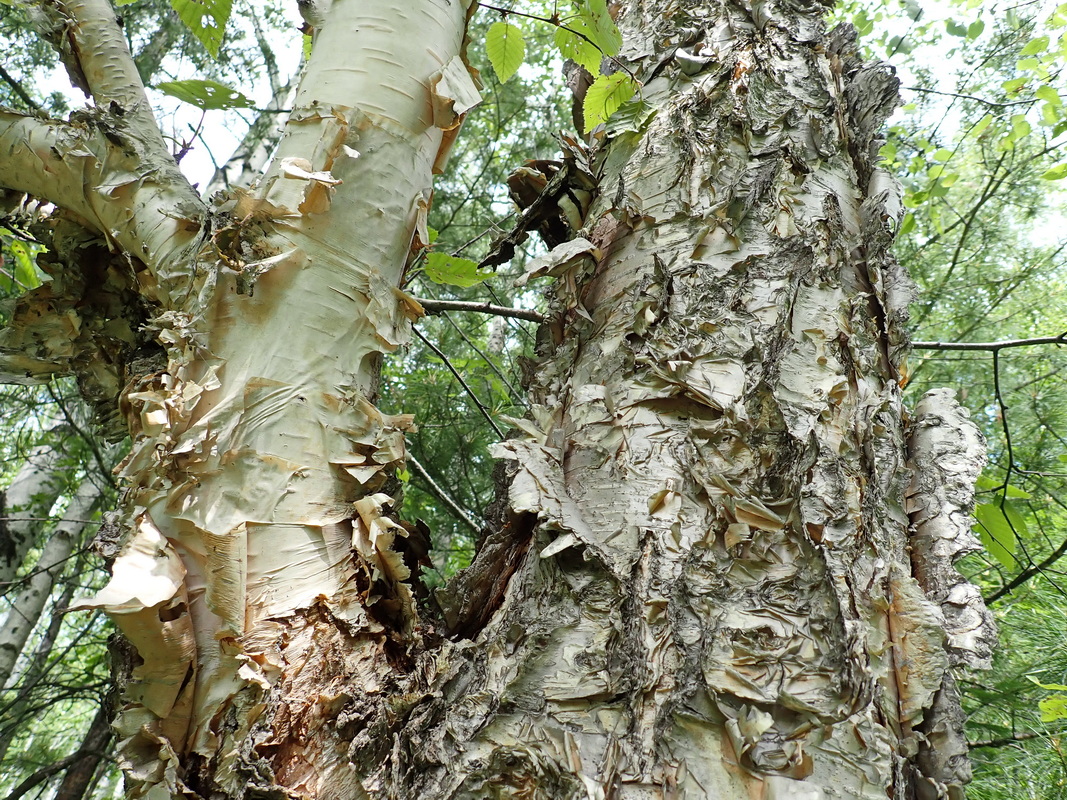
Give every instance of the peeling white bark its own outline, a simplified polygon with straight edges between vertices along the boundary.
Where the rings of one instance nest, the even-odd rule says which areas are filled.
[[[313,797],[350,797],[345,741],[319,728],[344,695],[328,699],[329,670],[304,670],[332,653],[331,637],[353,638],[341,662],[386,663],[384,619],[399,634],[412,635],[417,618],[397,540],[408,533],[388,516],[410,417],[385,417],[371,405],[380,357],[403,342],[419,305],[396,288],[428,207],[432,174],[477,90],[459,55],[468,5],[452,0],[428,0],[399,7],[386,0],[349,0],[333,3],[329,23],[320,30],[273,165],[257,190],[239,193],[221,209],[231,217],[195,265],[185,264],[191,295],[161,312],[154,322],[170,352],[167,372],[146,378],[124,397],[135,446],[120,471],[129,488],[125,502],[134,532],[117,560],[109,586],[76,605],[106,610],[142,657],[126,694],[129,703],[116,722],[131,798],[257,791]]]

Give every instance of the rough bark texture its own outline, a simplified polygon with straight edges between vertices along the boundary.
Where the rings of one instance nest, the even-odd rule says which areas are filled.
[[[101,27],[101,0],[48,3],[49,19],[66,25],[78,47],[68,56],[98,103],[91,126],[0,117],[0,143],[15,161],[27,161],[34,145],[64,156],[19,178],[0,169],[0,182],[61,202],[67,194],[80,222],[133,254],[137,290],[147,301],[144,326],[166,349],[166,363],[151,371],[120,370],[121,408],[135,442],[119,472],[127,486],[123,504],[128,534],[106,588],[74,606],[106,610],[138,651],[116,726],[130,797],[358,796],[341,726],[328,726],[351,694],[372,692],[375,674],[389,675],[420,637],[408,567],[399,551],[407,531],[390,517],[409,417],[385,417],[372,406],[381,356],[403,342],[420,305],[396,289],[412,249],[428,241],[425,225],[433,172],[441,167],[464,112],[480,98],[461,53],[469,2],[428,0],[401,7],[385,0],[338,0],[321,27],[274,162],[255,191],[236,191],[209,212],[194,195],[187,207],[173,204],[191,190],[171,169],[154,169],[151,158],[163,140],[147,125],[125,132],[112,102],[122,80],[135,81],[129,57]],[[6,341],[11,372],[63,373],[89,348],[79,332],[93,325],[58,325],[51,306],[71,308],[80,289],[71,277],[31,300]],[[70,153],[83,160],[91,180],[129,190],[72,192],[64,166]],[[38,348],[37,360],[19,358],[27,342]],[[133,220],[119,231],[115,219]]]
[[[586,149],[568,141],[568,175],[598,190],[579,233],[531,269],[558,278],[524,435],[500,444],[508,497],[473,566],[441,596],[450,640],[418,618],[393,506],[407,417],[384,417],[372,404],[379,359],[401,343],[419,304],[396,289],[411,247],[424,244],[430,180],[476,91],[460,53],[468,4],[452,0],[338,0],[329,6],[276,158],[259,187],[209,211],[170,171],[152,166],[161,143],[140,129],[125,148],[110,102],[144,111],[121,83],[137,76],[95,0],[48,4],[79,45],[69,56],[99,106],[91,120],[71,125],[0,113],[0,183],[60,202],[70,193],[66,260],[92,247],[117,296],[136,287],[150,331],[168,352],[165,369],[105,371],[96,384],[122,396],[135,446],[122,468],[128,536],[108,587],[80,604],[107,610],[137,649],[116,731],[131,798],[513,798],[633,800],[662,798],[871,799],[957,796],[966,777],[951,666],[986,658],[990,618],[950,565],[967,547],[968,478],[979,462],[976,431],[952,403],[940,396],[918,412],[909,456],[899,384],[911,285],[887,251],[900,208],[894,181],[877,167],[878,130],[896,101],[896,80],[884,66],[860,64],[849,30],[826,35],[818,5],[790,0],[616,3],[625,42],[620,61],[644,86]],[[12,375],[72,371],[87,352],[121,351],[102,311],[64,329],[53,310],[76,307],[74,277],[18,319],[0,346],[0,368]],[[124,273],[100,250],[100,237],[139,260]],[[74,186],[83,173],[110,191]]]
[[[519,467],[510,489],[513,531],[535,530],[515,536],[510,552],[476,559],[468,581],[490,582],[510,560],[520,560],[485,628],[423,660],[416,686],[425,696],[393,736],[391,750],[354,743],[352,756],[372,797],[471,798],[898,798],[960,796],[967,775],[955,752],[933,757],[931,747],[956,738],[960,716],[949,669],[959,636],[945,643],[944,595],[969,591],[965,606],[980,621],[971,638],[989,641],[992,626],[979,601],[959,580],[919,582],[909,554],[911,537],[928,537],[920,516],[910,530],[905,419],[899,388],[910,282],[887,251],[900,208],[895,182],[877,167],[878,130],[896,103],[896,80],[885,66],[860,64],[848,29],[825,35],[819,7],[794,2],[659,3],[622,3],[623,63],[643,81],[639,102],[623,108],[596,142],[591,161],[601,189],[579,238],[533,266],[556,277],[556,309],[526,437],[498,448]],[[968,477],[982,457],[973,425],[944,400],[941,421],[957,437],[967,468],[948,490],[961,513],[969,507]],[[945,477],[916,457],[911,507],[936,496]],[[962,548],[936,554],[946,575]]]

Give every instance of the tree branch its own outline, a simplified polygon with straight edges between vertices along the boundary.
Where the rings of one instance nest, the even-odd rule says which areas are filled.
[[[962,342],[937,342],[921,341],[912,343],[913,349],[935,350],[976,351],[988,351],[997,352],[1003,349],[1051,344],[1067,344],[1067,331],[1059,335],[1027,339],[1007,340],[995,342],[976,343]]]
[[[464,523],[476,534],[480,534],[481,526],[431,477],[423,465],[411,454],[407,452],[405,459],[415,470],[430,489],[432,493],[448,506],[457,518]]]
[[[1015,743],[1029,740],[1057,735],[1063,733],[1063,729],[1056,730],[1016,733],[1010,736],[996,739],[982,740],[974,742],[968,742],[968,749],[987,748],[993,748],[1007,746]]]
[[[84,758],[90,756],[94,756],[99,759],[110,758],[107,754],[96,751],[80,750],[54,763],[37,770],[15,787],[5,800],[18,800],[31,790],[57,773],[62,771]]]
[[[927,88],[911,86],[913,87],[901,87],[903,90],[951,97],[972,100],[990,107],[1000,108],[1004,108],[1022,105],[1030,105],[1034,103],[1035,99],[1005,102],[1000,102],[990,101],[977,96],[952,92],[939,91]]]
[[[39,112],[41,108],[25,91],[17,80],[0,65],[0,77],[10,86],[13,91],[31,110]]]
[[[444,364],[454,376],[493,429],[501,439],[505,438],[504,432],[495,422],[484,405],[444,353],[424,336],[417,328],[411,328],[417,337],[441,359]]]
[[[165,149],[155,153],[145,150],[140,133],[132,141],[126,134],[130,128],[123,120],[121,130],[115,126],[125,118],[115,112],[86,111],[75,114],[70,122],[42,119],[0,108],[0,186],[20,191],[73,212],[86,227],[99,232],[113,245],[147,265],[161,288],[159,300],[167,306],[169,297],[184,297],[192,276],[190,265],[202,242],[204,205]]]
[[[535,311],[495,305],[485,302],[415,298],[429,314],[437,314],[449,311],[466,311],[519,319],[540,323],[545,321],[545,316]]]
[[[89,131],[58,120],[45,120],[23,113],[0,109],[0,186],[22,192],[70,210],[82,218],[87,225],[101,232],[106,230],[105,224],[99,219],[85,195],[87,177],[83,162],[86,156],[94,157],[98,162],[108,160],[112,145],[101,137],[92,135]],[[76,151],[80,156],[67,153]]]
[[[127,112],[139,115],[138,124],[149,124],[149,130],[159,131],[146,96],[144,86],[128,47],[114,10],[108,0],[56,0],[38,5],[53,26],[48,37],[57,49],[69,72],[72,67],[78,70],[97,105],[101,107],[116,103]]]

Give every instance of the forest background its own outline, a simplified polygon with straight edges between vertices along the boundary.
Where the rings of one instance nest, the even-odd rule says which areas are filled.
[[[1067,510],[1067,320],[1063,191],[1067,160],[1061,146],[1067,131],[1067,4],[883,1],[842,3],[832,14],[858,28],[867,56],[893,63],[903,80],[903,106],[891,120],[883,159],[904,186],[904,214],[894,251],[922,290],[912,312],[915,345],[905,398],[911,405],[929,388],[952,387],[988,437],[989,464],[980,482],[975,525],[986,551],[964,561],[964,573],[981,586],[1001,631],[993,670],[961,681],[976,779],[967,794],[974,798],[1067,798]],[[413,344],[385,366],[382,409],[413,412],[420,424],[410,435],[403,516],[433,530],[431,585],[467,565],[494,489],[489,448],[524,411],[521,384],[543,299],[537,286],[515,286],[528,261],[544,252],[538,239],[488,278],[474,267],[514,213],[506,179],[529,160],[558,157],[557,130],[574,134],[571,97],[554,40],[551,2],[512,4],[505,21],[523,32],[522,67],[485,54],[503,11],[484,3],[473,24],[471,59],[485,81],[484,102],[471,113],[437,188],[430,222],[437,239],[404,288],[427,301],[446,301],[418,324]],[[0,401],[0,484],[6,487],[0,520],[0,544],[31,533],[32,542],[0,577],[0,797],[51,797],[64,786],[80,786],[86,798],[120,797],[122,781],[110,758],[108,624],[101,613],[63,613],[73,600],[103,586],[107,572],[93,540],[117,493],[111,471],[129,445],[100,435],[72,382],[56,381],[44,387],[4,387]],[[296,3],[218,3],[222,26],[190,30],[179,15],[184,3],[138,0],[121,6],[126,36],[182,166],[206,193],[239,184],[268,158],[298,73],[303,43]],[[55,53],[28,30],[27,6],[0,0],[0,105],[62,117],[78,106],[79,96],[61,88]],[[38,246],[25,228],[0,224],[0,297],[8,300],[39,283]],[[447,307],[447,301],[521,310],[505,317]]]

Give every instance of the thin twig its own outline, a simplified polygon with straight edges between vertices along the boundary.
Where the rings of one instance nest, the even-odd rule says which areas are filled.
[[[948,92],[919,87],[901,87],[905,90],[972,100],[983,104],[990,107],[1003,108],[1034,103],[1035,99],[1024,100],[1005,102],[1000,102],[990,101],[977,96],[952,92]]]
[[[415,298],[429,314],[436,314],[451,311],[466,311],[519,319],[540,323],[545,322],[545,316],[536,311],[496,305],[486,302],[449,300],[442,300],[423,298]]]
[[[111,755],[97,751],[79,749],[74,753],[52,764],[37,770],[15,787],[5,800],[17,800],[22,797],[28,792],[57,773],[62,771],[84,758],[91,756],[97,756],[98,758],[112,760]]]
[[[405,457],[406,463],[411,465],[434,494],[451,509],[458,519],[467,525],[476,534],[480,533],[481,527],[457,502],[433,479],[423,465],[411,454],[407,453]]]
[[[440,358],[445,365],[454,376],[493,429],[501,439],[505,438],[504,432],[495,422],[486,408],[447,357],[438,347],[431,342],[416,328],[411,328],[417,337]]]
[[[12,89],[19,98],[30,108],[34,111],[40,112],[42,110],[40,105],[35,102],[25,91],[17,80],[0,65],[0,76]]]
[[[914,349],[935,350],[980,351],[988,351],[997,352],[1003,349],[1051,344],[1067,344],[1067,331],[1059,335],[1027,339],[1007,340],[995,342],[937,342],[923,341],[911,343]]]
[[[1009,736],[996,739],[982,740],[974,742],[968,742],[968,748],[972,749],[992,747],[1000,747],[1023,741],[1033,740],[1031,739],[1053,736],[1063,733],[1064,729],[1057,730],[1016,733]]]

